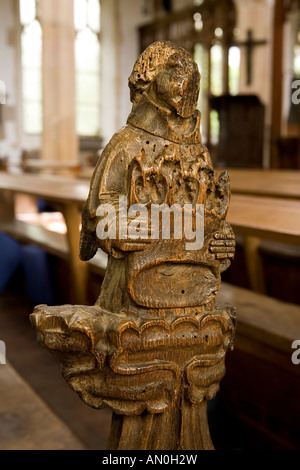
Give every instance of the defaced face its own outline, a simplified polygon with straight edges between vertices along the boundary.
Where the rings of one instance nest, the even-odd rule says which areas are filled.
[[[200,74],[197,65],[190,58],[183,56],[178,53],[174,53],[169,59],[162,71],[159,72],[155,78],[153,84],[156,95],[159,101],[162,105],[171,109],[175,109],[178,115],[184,118],[188,118],[195,112],[197,105],[200,87]]]

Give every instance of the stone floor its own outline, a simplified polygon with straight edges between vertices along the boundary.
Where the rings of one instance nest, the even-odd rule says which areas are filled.
[[[59,362],[47,351],[43,349],[36,343],[35,333],[28,319],[33,307],[26,293],[23,277],[19,274],[13,278],[4,292],[0,294],[0,339],[6,343],[6,359],[12,367],[13,371],[6,370],[6,365],[0,364],[0,449],[20,449],[33,447],[37,450],[41,441],[36,436],[42,437],[48,421],[50,428],[51,422],[57,431],[57,437],[65,433],[65,448],[75,447],[96,450],[105,450],[111,419],[111,413],[108,409],[99,411],[86,406],[70,388],[61,375]],[[26,420],[32,413],[29,403],[24,415],[24,404],[30,395],[35,394],[36,411],[40,410],[40,417],[35,421],[34,428]],[[23,425],[33,433],[25,440],[19,435]],[[60,444],[49,436],[48,448],[52,446],[54,451]],[[14,382],[16,391],[12,389],[10,395],[8,386]],[[22,380],[19,378],[24,378],[25,384],[21,387]]]

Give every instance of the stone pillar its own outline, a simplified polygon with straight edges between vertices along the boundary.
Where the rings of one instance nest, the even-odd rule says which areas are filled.
[[[47,160],[77,161],[78,157],[78,141],[76,133],[75,112],[75,70],[74,41],[75,35],[73,15],[73,0],[40,0],[40,18],[43,36],[43,124],[42,149],[41,158]]]

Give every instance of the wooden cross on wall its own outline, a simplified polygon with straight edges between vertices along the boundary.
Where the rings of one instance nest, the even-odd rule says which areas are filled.
[[[264,40],[254,40],[253,37],[253,32],[252,30],[248,30],[247,35],[247,40],[244,42],[235,42],[231,45],[241,47],[246,47],[247,59],[247,65],[246,63],[247,71],[247,85],[251,85],[252,81],[252,59],[254,47],[259,46],[266,45],[268,41]]]

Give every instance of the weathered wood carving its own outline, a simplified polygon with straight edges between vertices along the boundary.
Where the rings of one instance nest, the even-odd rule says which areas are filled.
[[[107,406],[114,410],[108,449],[213,449],[205,410],[207,402],[215,396],[225,372],[225,353],[232,346],[235,330],[235,312],[233,308],[216,306],[215,299],[220,287],[221,274],[229,265],[234,256],[235,238],[226,218],[230,197],[229,175],[224,171],[217,180],[208,151],[200,140],[200,113],[196,110],[199,90],[200,78],[197,66],[188,53],[168,42],[157,42],[148,47],[136,62],[129,80],[130,93],[133,106],[125,127],[114,135],[102,154],[91,181],[90,192],[82,217],[81,258],[88,261],[100,247],[110,255],[99,297],[94,306],[37,306],[31,317],[41,344],[57,355],[63,365],[63,376],[85,403],[97,409]]]

